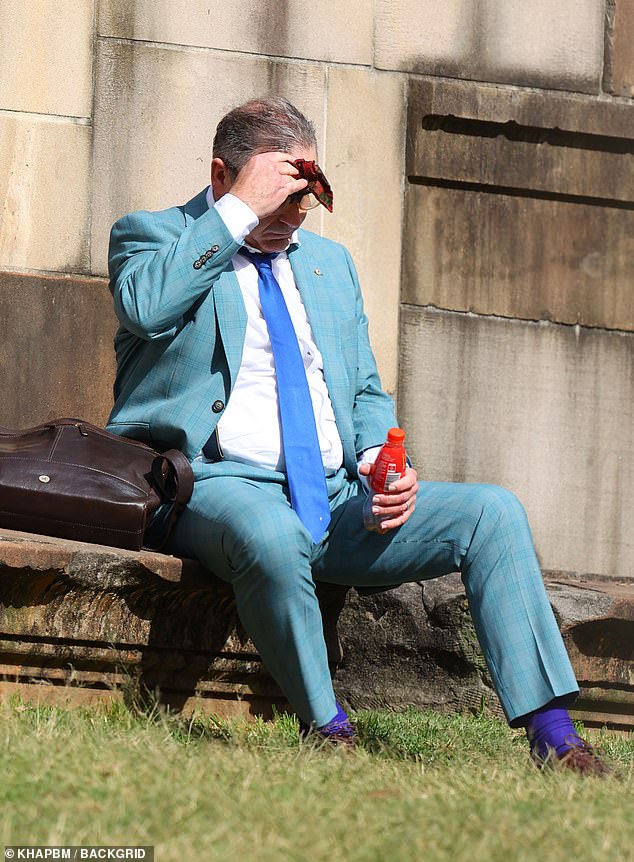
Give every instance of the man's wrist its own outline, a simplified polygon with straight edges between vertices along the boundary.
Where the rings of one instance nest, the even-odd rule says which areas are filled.
[[[246,236],[258,225],[259,221],[257,216],[246,203],[236,196],[228,192],[223,195],[214,205],[217,212],[235,241],[242,244]]]

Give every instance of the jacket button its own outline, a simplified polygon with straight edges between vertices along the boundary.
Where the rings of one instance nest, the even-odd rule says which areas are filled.
[[[201,268],[202,264],[200,260],[196,260],[193,264],[193,268],[198,270],[199,269]]]
[[[219,251],[219,245],[215,244],[211,247],[210,251],[213,253],[215,253]]]
[[[223,401],[221,400],[215,400],[213,403],[211,408],[214,413],[220,413],[224,409],[225,405]]]

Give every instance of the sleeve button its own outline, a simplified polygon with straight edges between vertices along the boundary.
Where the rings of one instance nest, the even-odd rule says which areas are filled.
[[[219,245],[215,244],[211,247],[210,251],[213,253],[215,253],[219,251]]]
[[[197,270],[201,268],[202,264],[200,260],[196,260],[193,264],[193,268]]]
[[[220,413],[224,409],[225,405],[223,401],[221,400],[215,400],[213,403],[211,408],[214,413]]]

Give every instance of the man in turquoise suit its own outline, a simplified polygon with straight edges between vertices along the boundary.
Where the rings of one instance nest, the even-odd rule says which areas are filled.
[[[372,501],[382,526],[377,533],[363,529],[364,481],[389,428],[397,424],[391,399],[382,390],[368,336],[367,321],[353,262],[343,246],[301,229],[308,208],[317,202],[330,208],[329,185],[318,166],[314,126],[286,99],[270,98],[245,103],[222,118],[214,140],[210,187],[185,204],[159,212],[135,212],[113,226],[108,267],[120,326],[115,340],[118,368],[109,430],[162,447],[178,447],[191,459],[195,476],[194,493],[171,538],[171,550],[196,558],[233,587],[241,621],[305,727],[334,740],[353,740],[354,730],[333,694],[314,581],[369,587],[388,586],[461,571],[480,643],[509,722],[526,727],[534,758],[594,772],[602,768],[594,753],[576,734],[565,708],[579,690],[543,586],[525,513],[514,495],[496,486],[420,482],[413,468]]]

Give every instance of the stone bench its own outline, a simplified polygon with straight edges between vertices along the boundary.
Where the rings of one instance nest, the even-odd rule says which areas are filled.
[[[270,717],[273,707],[286,708],[284,698],[262,664],[256,650],[238,622],[231,589],[193,561],[149,551],[137,552],[0,529],[0,698],[17,694],[31,701],[81,704],[105,697],[132,700],[152,692],[161,703],[189,714],[194,708],[225,715],[261,714]],[[345,590],[320,589],[327,639],[333,664],[340,658],[335,619],[329,607],[343,604]]]
[[[226,715],[269,715],[288,706],[237,620],[231,589],[192,561],[148,551],[135,552],[0,529],[0,698],[18,694],[31,701],[81,704],[108,697],[132,701],[150,691],[162,703],[189,715],[194,709]],[[361,596],[354,590],[320,584],[318,590],[324,621],[324,629],[338,698],[352,708],[403,708],[409,705],[453,711],[486,707],[501,714],[475,635],[459,575],[452,575],[433,581],[408,584],[388,592]],[[631,581],[599,580],[552,572],[545,574],[547,590],[583,691],[573,713],[590,725],[634,730],[634,585]]]

